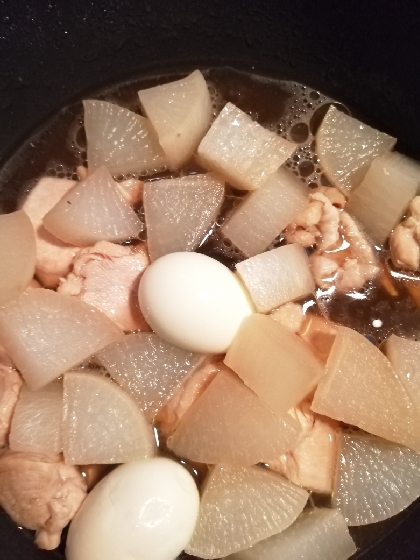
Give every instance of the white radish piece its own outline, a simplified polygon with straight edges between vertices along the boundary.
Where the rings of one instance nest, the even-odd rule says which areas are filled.
[[[56,380],[37,391],[31,391],[27,386],[23,387],[13,415],[9,440],[9,446],[12,451],[59,454],[62,450],[61,426],[63,405],[63,387],[62,380]]]
[[[326,374],[321,380],[316,391],[311,410],[329,417],[358,427],[370,433],[420,451],[420,434],[418,428],[420,417],[404,387],[387,359],[378,348],[357,331],[341,326],[337,328],[337,335],[326,364]]]
[[[16,365],[30,389],[36,390],[44,386],[107,345],[123,337],[123,333],[112,320],[94,308],[69,296],[58,294],[50,290],[34,289],[0,309],[0,340],[6,351]]]
[[[249,386],[272,411],[277,414],[284,414],[304,398],[316,385],[324,373],[324,366],[316,356],[310,346],[288,328],[265,315],[254,314],[244,320],[225,357],[224,363],[239,375],[245,384]]]
[[[133,173],[148,174],[164,169],[167,164],[164,153],[151,124],[147,119],[127,109],[105,101],[93,100],[84,100],[83,104],[84,108],[84,123],[87,139],[87,152],[89,172],[93,172],[101,166],[106,166],[112,175]]]
[[[19,296],[27,287],[32,279],[35,271],[36,255],[36,249],[34,229],[29,218],[23,210],[9,214],[0,215],[0,305],[11,299]]]
[[[307,205],[309,190],[291,171],[284,167],[280,167],[276,172],[272,174],[260,188],[250,193],[242,203],[233,213],[222,227],[221,230],[226,237],[248,257],[254,256],[264,251],[281,232]]]
[[[13,413],[23,384],[22,376],[11,366],[13,364],[7,365],[7,361],[0,356],[0,446],[2,447],[7,446]]]
[[[112,381],[99,374],[82,372],[68,372],[64,376],[63,445],[63,451],[66,463],[79,465],[124,463],[150,457],[155,453],[155,440],[153,430],[134,400],[120,387]]]
[[[296,145],[282,138],[253,121],[248,115],[231,103],[227,103],[202,141],[198,149],[199,161],[208,169],[218,172],[228,182],[238,189],[253,190],[261,187],[268,179],[295,151]]]
[[[276,308],[285,303],[305,297],[315,291],[315,283],[310,269],[308,257],[305,250],[300,244],[294,243],[265,252],[250,258],[237,264],[236,269],[239,275],[249,292],[258,312],[264,313]]]
[[[126,336],[121,340],[105,348],[95,356],[107,370],[116,382],[124,388],[134,399],[151,421],[159,410],[173,395],[185,377],[197,369],[202,363],[205,356],[197,353],[193,353],[173,346],[152,333],[139,333]]]
[[[211,112],[211,99],[206,82],[200,71],[198,69],[183,79],[148,89],[139,91],[139,98],[142,106],[157,134],[159,142],[165,153],[170,167],[174,169],[186,162],[192,157],[210,124]]]
[[[194,175],[176,179],[164,179],[146,183],[144,187],[143,199],[147,229],[149,254],[152,261],[169,253],[195,250],[213,225],[219,213],[224,197],[224,183],[212,173]]]
[[[355,553],[357,549],[350,535],[344,519],[339,511],[325,508],[306,511],[289,527],[284,531],[260,542],[248,549],[227,557],[228,560],[347,560]]]
[[[331,183],[345,194],[349,193],[353,188],[360,184],[374,158],[391,150],[396,143],[396,139],[367,125],[340,111],[333,105],[331,105],[316,134],[316,151],[323,171]]]
[[[420,454],[409,449],[379,438],[363,434],[353,433],[343,433],[339,460],[337,464],[337,469],[335,487],[333,495],[332,506],[340,511],[346,520],[347,525],[354,526],[370,524],[390,518],[405,509],[420,496]]]
[[[91,245],[99,241],[109,241],[114,242],[123,241],[133,237],[137,237],[143,227],[141,222],[129,204],[122,195],[109,172],[105,167],[101,167],[82,181],[75,184],[45,216],[43,222],[46,229],[61,240],[75,245],[86,246]]]
[[[252,391],[248,388],[230,371],[222,370],[184,416],[175,432],[168,439],[167,446],[179,456],[198,462],[212,464],[219,463],[236,466],[247,466],[261,462],[268,462],[288,450],[296,443],[299,432],[299,424],[288,414],[273,414]]]
[[[400,380],[412,400],[414,405],[420,414],[420,342],[400,337],[393,334],[385,341],[381,348],[384,352],[392,365]]]
[[[362,183],[352,194],[346,208],[347,212],[354,216],[363,226],[374,242],[379,245],[384,243],[393,229],[400,221],[420,186],[420,164],[411,159],[396,152],[392,152],[377,158],[373,161]]]
[[[185,551],[189,554],[206,559],[220,558],[250,547],[258,542],[284,530],[291,525],[302,511],[308,498],[307,492],[279,476],[259,467],[253,466],[246,468],[229,468],[225,466],[215,466],[205,480],[196,528],[191,540]]]

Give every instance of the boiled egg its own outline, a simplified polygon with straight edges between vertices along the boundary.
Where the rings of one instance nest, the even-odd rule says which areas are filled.
[[[133,462],[120,466],[101,481],[88,496],[71,523],[67,539],[66,552],[66,560],[169,560],[174,560],[187,545],[194,531],[199,507],[199,494],[194,480],[184,467],[170,459],[162,458],[154,458],[147,460]]]
[[[141,279],[139,287],[139,304],[144,317],[155,333],[168,342],[176,346],[195,352],[215,354],[226,352],[243,320],[254,312],[253,305],[236,275],[220,262],[202,254],[191,252],[179,252],[165,255],[154,262],[147,268]]]

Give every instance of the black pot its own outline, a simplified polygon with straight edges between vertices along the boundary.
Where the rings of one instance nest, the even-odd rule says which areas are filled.
[[[86,93],[129,78],[153,74],[219,66],[230,66],[268,76],[302,82],[348,104],[368,122],[399,138],[398,149],[414,157],[420,157],[420,5],[413,1],[390,2],[368,2],[349,0],[345,2],[241,0],[220,1],[216,0],[95,0],[0,0],[0,166],[4,165],[26,139],[61,108],[82,98]],[[361,548],[356,557],[368,560],[396,560],[420,558],[420,506],[418,501],[402,514],[387,522],[358,531],[355,535]],[[48,560],[64,558],[62,553],[37,551],[28,532],[17,528],[5,514],[0,513],[0,560]],[[0,200],[10,206],[17,195],[5,183],[0,189]]]

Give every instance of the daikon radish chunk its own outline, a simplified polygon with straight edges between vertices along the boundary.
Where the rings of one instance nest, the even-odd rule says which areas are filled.
[[[364,525],[387,519],[400,512],[406,508],[420,496],[420,454],[405,447],[369,435],[354,433],[342,433],[341,455],[337,464],[336,482],[333,497],[332,506],[340,511],[346,520],[347,525],[353,526]]]
[[[313,411],[358,427],[373,434],[420,451],[420,433],[418,428],[420,417],[405,389],[389,362],[382,352],[362,335],[351,329],[339,326],[336,338],[327,361],[325,375],[318,385],[312,405]]]
[[[63,404],[63,388],[61,380],[56,380],[37,391],[31,391],[26,385],[22,389],[12,419],[9,441],[9,446],[12,451],[47,453],[56,454],[61,452],[62,448],[61,427]]]
[[[357,549],[350,535],[342,515],[338,511],[327,508],[305,511],[293,524],[284,531],[258,543],[247,550],[228,556],[226,560],[347,560],[355,553]]]
[[[132,398],[120,387],[112,381],[99,374],[82,372],[67,372],[64,377],[63,446],[63,451],[66,463],[79,465],[124,463],[150,457],[155,453],[155,440],[152,426],[148,423],[142,412]]]
[[[91,245],[99,241],[123,241],[137,236],[144,226],[127,201],[123,197],[106,167],[101,167],[70,189],[63,197],[45,216],[43,222],[46,229],[58,238],[68,243],[83,246]]]
[[[231,103],[227,103],[202,141],[198,149],[199,162],[210,170],[218,172],[228,182],[238,189],[253,190],[261,187],[268,179],[295,151],[296,145],[282,138],[253,121],[248,115]]]
[[[266,462],[277,457],[289,449],[296,443],[299,432],[299,424],[288,414],[276,415],[271,412],[250,389],[249,389],[231,372],[224,370],[219,373],[182,419],[177,429],[169,438],[166,445],[179,456],[198,462],[212,464],[219,463],[236,466],[247,466],[261,462]]]
[[[36,289],[24,294],[0,309],[0,340],[6,351],[16,365],[30,389],[37,390],[87,358],[107,345],[123,337],[123,333],[114,322],[99,311],[83,302],[78,301],[71,297],[43,289]]]
[[[315,283],[309,265],[309,261],[306,252],[300,244],[294,243],[265,252],[250,258],[237,264],[236,269],[249,292],[258,312],[264,313],[276,308],[285,303],[302,298],[315,291]]]
[[[370,165],[376,156],[380,156],[392,149],[396,142],[396,139],[384,133],[372,128],[356,119],[345,114],[332,105],[325,116],[316,136],[316,150],[323,171],[331,183],[345,194],[349,193],[352,189],[361,183]]]
[[[280,167],[276,172],[272,174],[260,188],[250,193],[222,227],[221,230],[226,237],[248,257],[254,256],[264,251],[281,232],[307,205],[309,190],[291,171],[284,167]]]
[[[239,375],[243,380],[275,414],[284,414],[304,398],[316,385],[324,373],[324,366],[315,355],[311,347],[288,328],[266,316],[254,314],[244,320],[225,357],[224,363]]]
[[[0,305],[11,299],[19,296],[28,286],[35,272],[36,254],[36,250],[35,237],[33,227],[29,218],[23,210],[20,210],[10,214],[0,215]]]
[[[410,397],[414,405],[420,413],[420,342],[408,339],[402,338],[392,334],[381,347],[384,352],[391,363],[400,380]]]
[[[167,164],[163,150],[149,121],[145,118],[127,109],[105,101],[93,100],[84,100],[83,104],[84,108],[84,123],[87,139],[87,149],[89,172],[94,171],[100,167],[106,166],[112,175],[132,173],[149,174],[165,168]]]
[[[156,132],[161,146],[165,153],[171,168],[177,168],[190,159],[196,150],[210,124],[211,112],[211,99],[206,82],[200,71],[196,70],[186,78],[148,89],[139,91],[140,102],[145,112]]]
[[[148,247],[151,260],[155,260],[160,257],[169,253],[195,250],[213,225],[219,213],[224,197],[224,183],[212,174],[199,174],[176,179],[165,179],[145,183],[143,198],[148,237]]]
[[[414,197],[420,185],[420,164],[394,151],[377,158],[373,161],[363,181],[351,196],[346,208],[347,212],[354,216],[363,226],[374,242],[378,244],[384,243],[391,232],[403,216],[410,202]]]
[[[108,346],[98,353],[96,357],[107,370],[116,382],[120,384],[134,399],[151,421],[158,411],[173,395],[185,377],[197,369],[204,361],[204,355],[187,351],[176,347],[166,342],[153,333],[139,333],[125,336],[122,340]]]
[[[308,498],[307,492],[279,476],[259,467],[253,466],[246,468],[229,468],[225,466],[215,466],[209,474],[204,484],[198,518],[195,531],[189,544],[185,550],[189,554],[207,559],[216,559],[250,547],[258,542],[284,530],[291,525],[302,511]]]

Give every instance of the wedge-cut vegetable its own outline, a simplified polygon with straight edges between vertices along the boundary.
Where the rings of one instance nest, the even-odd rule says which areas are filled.
[[[284,414],[304,398],[316,385],[324,373],[324,366],[315,356],[311,347],[288,328],[266,316],[255,314],[244,320],[225,357],[224,363],[238,374],[241,378],[275,414]]]
[[[146,183],[144,189],[143,199],[148,237],[148,247],[151,260],[155,260],[165,254],[182,251],[192,251],[196,249],[214,223],[220,210],[224,196],[224,183],[212,174],[199,174],[176,179],[164,179]]]
[[[332,505],[340,511],[346,520],[347,525],[355,526],[373,523],[390,518],[405,509],[420,496],[420,454],[405,447],[369,435],[353,433],[342,434],[341,455],[337,465],[336,479]]]
[[[408,339],[402,338],[392,334],[382,346],[382,349],[391,363],[399,378],[412,400],[414,405],[420,413],[420,342]]]
[[[388,360],[377,347],[356,331],[345,327],[338,327],[337,335],[326,365],[326,374],[318,386],[311,408],[316,412],[358,427],[375,435],[420,451],[420,432],[418,428],[420,417],[407,393]]]
[[[70,189],[56,205],[45,216],[43,222],[46,229],[62,241],[76,245],[84,246],[91,245],[99,241],[123,241],[137,236],[144,226],[129,204],[122,195],[109,172],[105,167],[101,167]]]
[[[353,188],[360,184],[374,158],[383,154],[392,149],[396,142],[396,139],[384,133],[372,128],[356,119],[345,114],[332,105],[325,116],[316,136],[316,150],[323,171],[333,185],[341,190],[344,194],[348,194]]]
[[[202,141],[198,149],[198,155],[201,163],[207,168],[221,174],[227,181],[238,189],[253,190],[262,186],[268,179],[295,151],[296,145],[282,138],[253,121],[248,115],[231,103],[227,103]]]
[[[383,244],[393,229],[402,218],[410,202],[414,197],[420,185],[420,164],[394,151],[377,158],[373,161],[363,181],[351,196],[345,209],[359,221],[376,244]]]
[[[308,203],[309,189],[290,171],[284,167],[280,167],[276,172],[272,174],[262,186],[249,195],[221,228],[224,235],[249,258],[264,251],[281,232],[305,207]]]
[[[61,452],[62,448],[61,427],[63,404],[63,389],[61,380],[56,380],[37,391],[31,391],[26,385],[22,389],[12,419],[9,441],[9,447],[13,451],[47,453],[56,454]]]
[[[307,492],[279,476],[259,467],[237,468],[228,468],[224,466],[215,466],[205,481],[196,528],[192,538],[186,550],[188,554],[207,559],[221,558],[229,554],[248,548],[258,542],[284,530],[292,524],[305,506],[308,496]]]
[[[139,91],[139,97],[143,108],[158,136],[159,142],[165,153],[171,168],[177,168],[190,159],[196,150],[210,124],[211,112],[211,99],[206,82],[200,71],[196,70],[186,78],[148,89]]]
[[[152,427],[132,398],[120,387],[112,381],[97,373],[82,372],[67,372],[64,377],[63,446],[63,451],[66,463],[79,465],[124,463],[150,457],[155,453],[155,440]]]
[[[250,258],[237,264],[236,269],[249,292],[258,312],[264,313],[276,308],[285,303],[302,298],[315,291],[315,283],[309,265],[309,261],[306,252],[300,244],[296,243],[282,246]]]
[[[33,390],[41,388],[107,345],[123,337],[123,333],[112,320],[94,308],[71,297],[43,289],[34,289],[0,309],[0,342],[19,370],[29,387]]]
[[[256,544],[250,548],[226,558],[230,560],[348,560],[356,551],[356,547],[350,535],[345,522],[339,511],[323,508],[305,512],[288,528],[284,531]]]
[[[182,419],[174,434],[167,440],[168,447],[178,455],[197,462],[212,464],[221,463],[236,466],[247,466],[261,462],[266,462],[277,457],[289,449],[296,443],[299,432],[299,424],[287,414],[281,416],[273,414],[234,374],[228,371],[221,371]]]
[[[158,411],[173,395],[185,377],[197,369],[204,361],[204,355],[190,352],[176,347],[166,342],[153,333],[139,333],[126,336],[121,340],[108,346],[96,355],[100,362],[117,382],[132,396],[149,419],[153,419]]]
[[[84,108],[84,123],[87,139],[87,150],[89,171],[91,172],[104,165],[114,175],[137,172],[143,174],[152,173],[167,166],[166,158],[149,120],[127,109],[108,102],[96,100],[87,100],[83,102]]]
[[[36,256],[36,249],[34,229],[29,218],[23,210],[20,210],[10,214],[0,215],[0,305],[11,299],[19,296],[26,288],[29,284],[35,272]]]

